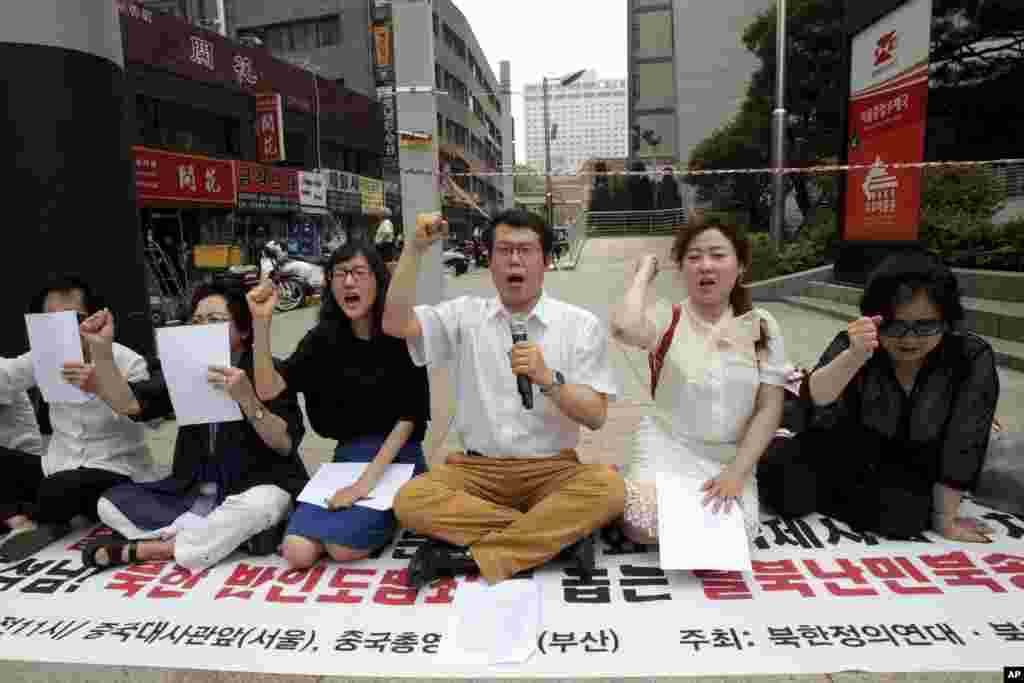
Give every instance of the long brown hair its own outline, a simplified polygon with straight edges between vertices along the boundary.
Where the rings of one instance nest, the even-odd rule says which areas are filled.
[[[672,260],[681,271],[684,266],[686,254],[691,244],[697,236],[708,230],[715,229],[721,232],[731,243],[743,272],[737,279],[729,295],[729,302],[732,307],[734,316],[738,317],[753,309],[750,290],[742,283],[750,269],[752,248],[749,239],[738,227],[714,217],[706,219],[696,211],[690,210],[688,223],[677,232],[670,252]],[[760,336],[755,345],[756,351],[761,351],[766,344],[767,335],[762,322]]]

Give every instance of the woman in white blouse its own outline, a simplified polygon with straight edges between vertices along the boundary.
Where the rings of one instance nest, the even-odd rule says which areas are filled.
[[[755,472],[757,463],[780,424],[787,367],[781,330],[770,313],[752,308],[749,293],[740,283],[750,263],[750,243],[734,227],[717,222],[692,220],[675,238],[671,255],[683,274],[688,295],[681,303],[649,305],[648,292],[659,270],[656,256],[643,257],[621,306],[612,314],[611,329],[614,339],[649,352],[654,410],[642,419],[635,442],[635,452],[624,473],[628,493],[622,529],[630,541],[656,544],[658,531],[655,483],[657,471],[671,472],[703,480],[704,505],[727,512],[737,503],[751,541],[759,532],[759,511]]]

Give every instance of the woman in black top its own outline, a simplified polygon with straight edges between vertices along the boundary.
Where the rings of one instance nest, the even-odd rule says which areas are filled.
[[[760,465],[758,477],[762,498],[784,516],[799,516],[815,511],[845,522],[855,528],[903,538],[915,536],[929,528],[954,541],[989,542],[987,525],[958,515],[963,492],[975,488],[984,460],[999,392],[993,349],[980,337],[959,329],[964,316],[955,274],[930,254],[912,252],[892,255],[871,275],[860,305],[862,316],[834,339],[802,386],[802,393],[811,410],[810,428],[793,439],[784,440]]]
[[[368,463],[357,483],[337,491],[324,507],[300,502],[290,522],[282,552],[293,568],[310,567],[326,552],[333,560],[348,561],[365,558],[391,540],[397,525],[393,512],[355,505],[360,499],[368,498],[389,464],[414,464],[414,475],[427,471],[421,444],[429,417],[429,392],[426,371],[413,365],[404,341],[384,335],[380,324],[390,274],[372,244],[351,241],[334,252],[327,270],[319,322],[301,341],[293,355],[274,369],[270,346],[270,323],[276,296],[268,282],[250,292],[248,301],[256,323],[256,390],[264,401],[286,390],[303,393],[310,424],[319,435],[338,440],[334,461]]]
[[[211,368],[207,380],[239,403],[243,418],[237,421],[179,426],[170,477],[155,482],[122,484],[106,491],[96,506],[100,520],[119,534],[96,539],[83,550],[83,563],[91,567],[174,559],[179,564],[195,572],[211,566],[241,547],[261,556],[276,551],[293,501],[309,479],[297,451],[305,430],[295,393],[285,392],[261,404],[253,387],[252,320],[242,291],[216,286],[200,289],[195,295],[191,324],[227,324],[233,368]],[[109,311],[102,311],[82,323],[83,334],[90,344],[97,380],[97,393],[116,412],[141,422],[167,416],[173,411],[169,392],[158,364],[152,366],[149,380],[128,383],[111,363],[109,347],[115,324]]]

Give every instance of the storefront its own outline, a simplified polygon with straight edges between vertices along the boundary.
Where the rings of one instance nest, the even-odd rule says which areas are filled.
[[[187,289],[195,279],[195,247],[206,245],[237,245],[233,216],[237,198],[236,176],[232,161],[195,155],[177,153],[137,146],[133,148],[137,205],[146,246],[148,263],[153,275],[161,278],[174,277]],[[154,243],[172,267],[167,267],[153,248]],[[153,288],[160,282],[151,282]]]
[[[300,202],[300,211],[289,225],[287,248],[290,255],[306,258],[320,258],[322,254],[322,246],[329,241],[333,225],[333,220],[327,208],[327,185],[324,173],[320,172],[300,171],[298,175]]]
[[[237,222],[243,234],[251,262],[258,263],[258,252],[265,242],[272,240],[287,244],[289,236],[289,226],[295,222],[296,215],[300,212],[299,170],[279,168],[253,162],[235,161],[238,192],[237,205]]]

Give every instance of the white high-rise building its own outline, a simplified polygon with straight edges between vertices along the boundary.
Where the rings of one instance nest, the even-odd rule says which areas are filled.
[[[549,124],[557,130],[551,144],[551,163],[553,172],[575,172],[581,163],[594,157],[623,158],[628,154],[627,123],[627,98],[626,79],[599,79],[595,71],[588,71],[582,78],[564,88],[556,81],[548,81]],[[526,137],[526,163],[543,172],[545,163],[543,95],[542,83],[525,85],[524,110]]]

